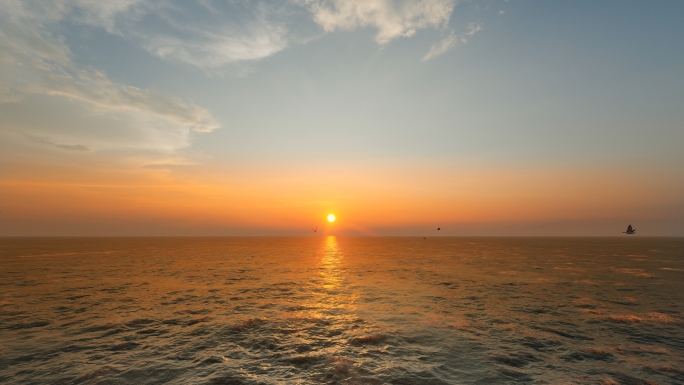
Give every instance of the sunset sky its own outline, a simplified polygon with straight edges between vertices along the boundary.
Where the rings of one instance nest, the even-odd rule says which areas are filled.
[[[167,1],[145,0],[0,0],[0,236],[29,235],[314,235],[311,229],[319,226],[319,234],[404,235],[619,235],[631,223],[640,235],[684,235],[684,1],[412,0]],[[335,224],[326,224],[329,212],[338,216]]]

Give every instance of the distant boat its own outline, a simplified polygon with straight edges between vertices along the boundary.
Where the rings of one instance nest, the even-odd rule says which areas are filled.
[[[633,234],[637,231],[634,229],[633,229],[631,225],[628,225],[628,227],[626,231],[622,233],[629,234]]]

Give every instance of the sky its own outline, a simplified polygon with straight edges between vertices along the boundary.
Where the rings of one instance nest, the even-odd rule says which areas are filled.
[[[441,235],[618,236],[631,223],[640,235],[684,237],[684,1],[425,0],[285,0],[275,1],[207,0],[0,0],[0,193],[0,236],[159,235]],[[324,220],[330,212],[338,217],[334,224]]]

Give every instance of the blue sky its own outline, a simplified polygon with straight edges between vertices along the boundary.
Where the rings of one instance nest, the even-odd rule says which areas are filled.
[[[680,1],[645,2],[603,1],[464,1],[442,0],[404,1],[303,0],[281,1],[172,1],[128,0],[104,2],[81,0],[37,1],[2,0],[0,23],[0,166],[5,182],[48,180],[45,169],[88,185],[98,173],[155,172],[178,181],[202,179],[202,183],[229,186],[224,177],[245,172],[275,181],[271,168],[294,174],[304,167],[350,171],[359,165],[398,174],[408,165],[441,176],[475,169],[494,179],[498,173],[538,173],[537,183],[543,183],[545,173],[609,175],[601,191],[650,185],[652,191],[634,195],[635,207],[618,206],[600,219],[621,219],[619,208],[650,218],[661,233],[684,234],[684,108],[684,4]],[[246,178],[233,181],[244,189],[257,188]],[[379,222],[367,224],[382,229],[393,225]],[[582,202],[591,202],[591,192],[583,192]],[[18,193],[8,193],[7,201],[19,200]],[[425,185],[440,185],[438,176]],[[546,218],[561,223],[563,216]],[[647,214],[656,206],[659,214]]]

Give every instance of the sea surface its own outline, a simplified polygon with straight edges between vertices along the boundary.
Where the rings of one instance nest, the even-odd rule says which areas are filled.
[[[653,238],[633,236],[614,238],[543,238],[310,237],[142,238],[0,238],[0,384],[581,384],[684,384],[684,238]]]

